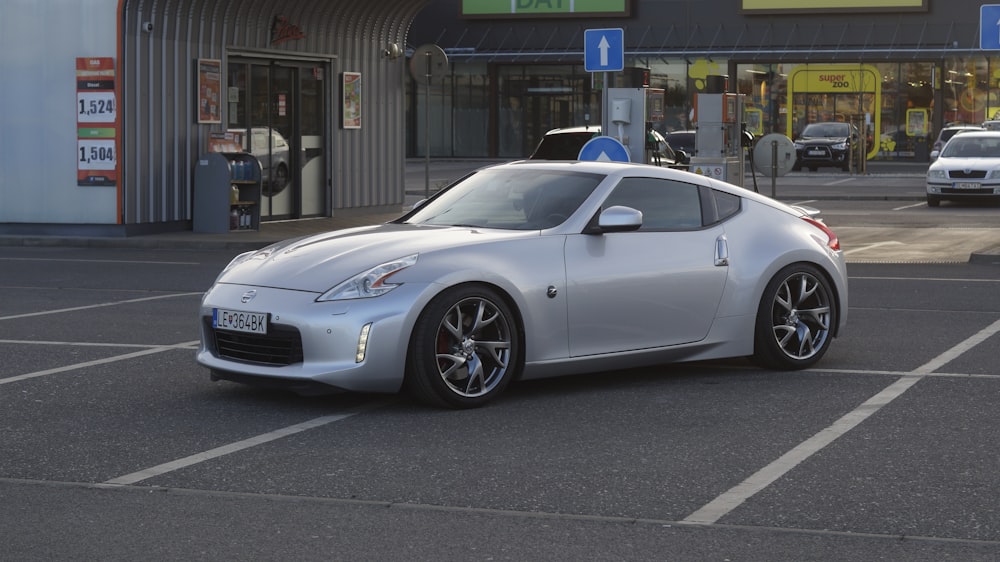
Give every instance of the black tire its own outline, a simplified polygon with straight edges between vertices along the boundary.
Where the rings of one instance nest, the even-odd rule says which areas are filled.
[[[928,208],[929,207],[939,207],[940,205],[940,198],[933,196],[928,195],[926,200]]]
[[[753,361],[762,367],[781,370],[792,370],[808,368],[820,360],[829,348],[838,319],[838,315],[832,286],[825,276],[814,266],[807,264],[793,264],[779,271],[768,284],[760,300],[755,326],[755,343]]]
[[[445,291],[433,299],[422,312],[415,325],[410,341],[405,382],[408,391],[419,401],[435,406],[460,409],[480,407],[496,398],[519,373],[522,367],[520,333],[514,313],[496,291],[484,286],[466,285]]]

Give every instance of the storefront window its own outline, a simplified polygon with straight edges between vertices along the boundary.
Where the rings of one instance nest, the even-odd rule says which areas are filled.
[[[592,99],[591,75],[577,65],[507,65],[498,68],[498,157],[520,158],[530,155],[547,131],[557,128],[598,124],[591,111]]]
[[[662,133],[687,130],[691,128],[689,121],[691,106],[691,100],[688,94],[687,63],[682,59],[671,60],[665,59],[645,59],[639,63],[650,69],[650,87],[663,89],[664,93],[664,116],[662,122],[653,123],[655,129]]]
[[[453,76],[454,128],[453,154],[459,157],[481,157],[489,152],[489,135],[488,131],[489,115],[489,82],[488,71],[485,64],[456,65]]]

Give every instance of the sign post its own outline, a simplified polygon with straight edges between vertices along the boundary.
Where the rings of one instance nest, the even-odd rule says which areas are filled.
[[[425,44],[416,49],[410,60],[410,72],[415,81],[423,83],[426,88],[424,108],[425,121],[424,125],[425,135],[425,199],[430,196],[429,180],[430,158],[430,133],[429,108],[432,80],[444,78],[449,72],[447,55],[439,46],[432,44]]]
[[[604,29],[586,29],[584,35],[585,72],[605,72],[602,87],[602,134],[607,134],[609,124],[607,119],[608,111],[608,104],[609,72],[618,72],[624,70],[624,34],[622,28],[608,28]]]

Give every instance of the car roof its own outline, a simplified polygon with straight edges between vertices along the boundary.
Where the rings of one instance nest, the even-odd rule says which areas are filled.
[[[602,130],[600,125],[589,125],[587,126],[579,126],[559,128],[552,129],[545,133],[545,135],[560,134],[589,133],[598,133]]]

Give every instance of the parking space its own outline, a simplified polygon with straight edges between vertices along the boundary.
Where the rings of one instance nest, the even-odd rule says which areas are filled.
[[[340,395],[306,398],[214,382],[194,362],[198,296],[231,255],[222,251],[131,259],[129,282],[87,262],[21,260],[17,274],[0,277],[0,420],[0,501],[15,508],[0,510],[0,525],[18,535],[13,556],[22,559],[38,541],[32,521],[70,521],[83,501],[107,511],[108,526],[150,525],[147,537],[128,532],[122,546],[105,546],[124,559],[140,544],[188,557],[208,541],[242,540],[267,558],[286,554],[277,535],[316,537],[327,548],[349,545],[355,558],[398,558],[474,552],[463,542],[404,538],[434,536],[490,524],[490,539],[478,542],[474,557],[518,558],[562,545],[553,557],[660,559],[665,548],[683,548],[682,560],[751,552],[767,557],[808,559],[825,550],[847,560],[878,554],[894,559],[985,559],[1000,548],[1000,514],[995,510],[996,414],[990,400],[1000,389],[993,354],[1000,328],[997,268],[968,265],[857,265],[851,275],[852,300],[848,328],[817,368],[804,372],[765,372],[743,361],[686,364],[519,383],[490,407],[467,411],[432,410],[401,396]],[[103,526],[87,521],[91,536],[56,543],[65,555],[84,544],[99,553]],[[22,278],[43,277],[55,267],[77,287],[28,287]],[[399,527],[365,543],[355,535],[386,524]],[[184,544],[177,532],[194,532],[190,521],[209,522]],[[326,522],[304,521],[291,506]],[[20,249],[5,249],[1,258],[24,256]],[[150,511],[170,521],[152,522]],[[112,290],[79,289],[103,284]],[[95,251],[86,260],[107,259]]]

